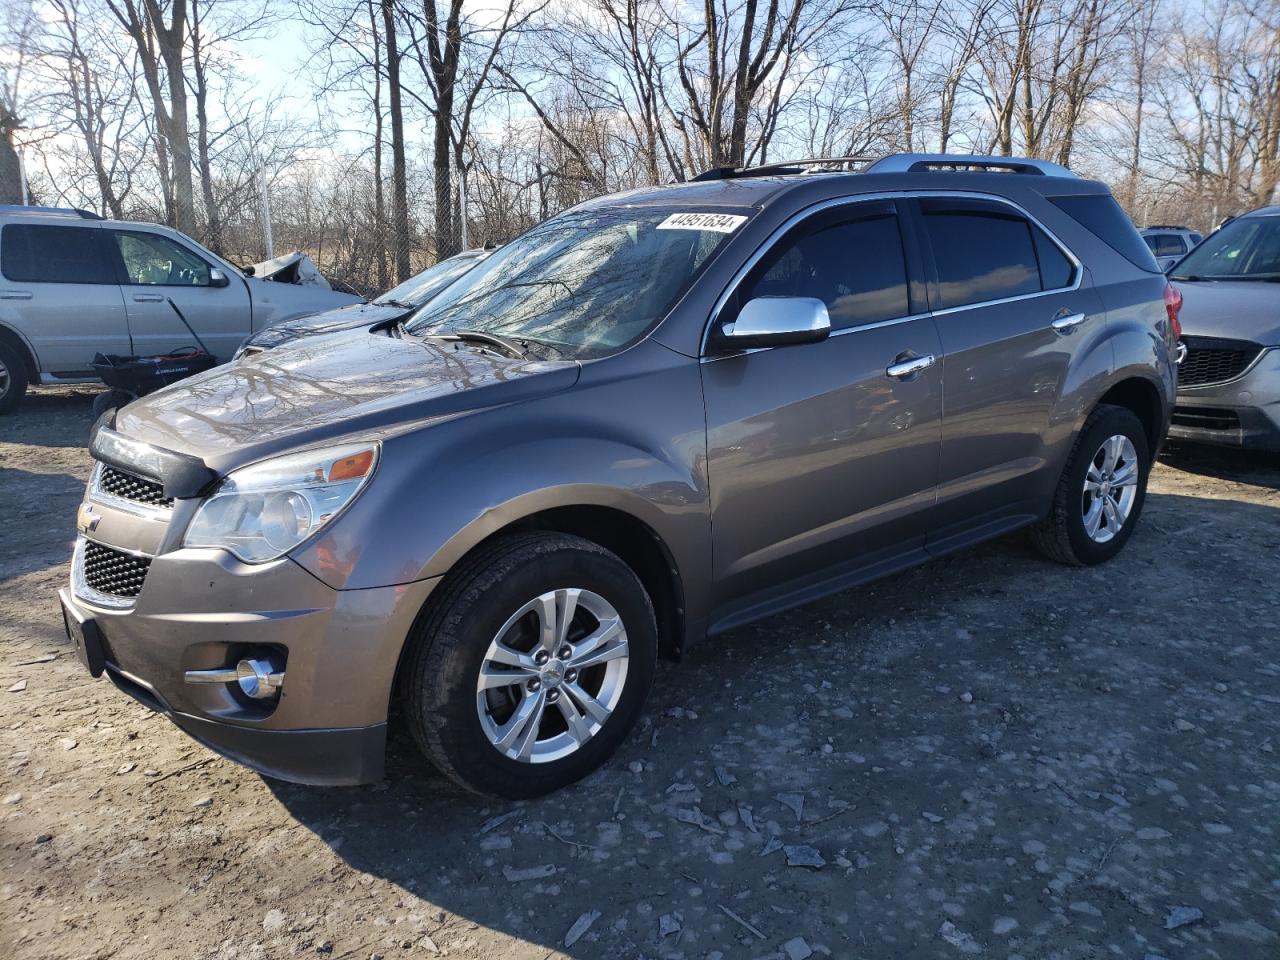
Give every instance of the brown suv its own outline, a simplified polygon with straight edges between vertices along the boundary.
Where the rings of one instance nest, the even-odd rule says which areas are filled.
[[[489,257],[405,321],[308,339],[226,365],[129,405],[95,428],[91,449],[98,462],[81,509],[71,584],[61,595],[69,631],[88,665],[210,746],[267,774],[308,783],[357,783],[379,778],[392,704],[430,761],[471,790],[511,797],[537,795],[579,778],[609,757],[641,711],[658,657],[755,619],[1025,526],[1053,559],[1089,565],[1114,557],[1133,531],[1174,397],[1177,298],[1107,189],[1037,160],[893,155],[849,173],[845,160],[708,172],[693,182],[598,199],[546,221]]]

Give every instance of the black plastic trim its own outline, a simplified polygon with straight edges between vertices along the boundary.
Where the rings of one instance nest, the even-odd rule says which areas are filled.
[[[90,442],[90,451],[94,458],[120,470],[157,481],[162,484],[164,497],[181,499],[196,498],[208,492],[219,479],[219,475],[197,457],[145,444],[124,436],[113,429],[114,417],[105,414],[93,427]]]

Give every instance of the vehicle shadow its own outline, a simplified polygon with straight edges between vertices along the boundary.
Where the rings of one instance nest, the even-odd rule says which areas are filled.
[[[1192,444],[1183,444],[1170,441],[1160,454],[1160,461],[1174,468],[1195,474],[1280,489],[1280,453]]]
[[[1039,559],[1018,534],[711,639],[693,648],[682,664],[663,664],[639,726],[605,767],[567,790],[528,803],[486,802],[429,771],[403,733],[392,737],[385,781],[369,788],[321,790],[266,781],[279,803],[359,875],[394,883],[418,924],[396,933],[398,947],[509,936],[488,955],[524,956],[772,955],[799,932],[837,956],[936,957],[941,890],[965,903],[950,914],[984,937],[996,915],[1018,920],[1027,955],[1116,941],[1130,929],[1123,909],[1067,930],[1053,923],[1041,862],[1086,862],[1096,885],[1117,886],[1143,902],[1179,903],[1199,889],[1179,886],[1181,876],[1233,894],[1214,905],[1222,920],[1245,921],[1266,905],[1248,887],[1250,833],[1205,837],[1200,806],[1145,802],[1154,777],[1182,783],[1189,797],[1215,783],[1251,783],[1267,776],[1265,755],[1189,737],[1172,723],[1174,711],[1221,731],[1248,722],[1251,743],[1280,734],[1274,711],[1257,712],[1250,697],[1214,694],[1212,681],[1242,689],[1273,654],[1243,643],[1249,630],[1275,633],[1269,584],[1280,571],[1275,537],[1280,510],[1257,503],[1220,500],[1206,517],[1201,497],[1152,492],[1140,527],[1119,559],[1098,568],[1068,568]],[[1134,852],[1129,814],[1102,795],[1129,797],[1143,820],[1186,840]],[[1238,797],[1212,817],[1246,824],[1267,816],[1261,800]],[[1213,551],[1240,573],[1227,585],[1206,584],[1203,557]],[[804,844],[820,852],[821,870],[788,867],[782,844]],[[1139,922],[1152,945],[1175,946],[1154,916]],[[354,957],[387,947],[385,937],[348,948]],[[585,916],[589,933],[566,946],[565,937]],[[1187,616],[1200,604],[1212,604],[1212,617]],[[1229,932],[1214,939],[1229,954]]]

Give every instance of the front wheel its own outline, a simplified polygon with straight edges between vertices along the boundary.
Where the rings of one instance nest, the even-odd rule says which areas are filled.
[[[1070,565],[1095,565],[1106,561],[1118,554],[1131,535],[1143,507],[1151,461],[1145,431],[1136,415],[1127,408],[1101,404],[1087,417],[1059,481],[1049,515],[1032,529],[1032,541],[1047,557]]]
[[[556,533],[532,533],[503,538],[463,561],[438,589],[414,634],[405,672],[404,705],[413,736],[427,758],[454,781],[477,793],[514,799],[543,795],[580,779],[604,762],[620,744],[638,716],[651,684],[657,658],[657,633],[652,603],[636,574],[614,554],[587,540]]]

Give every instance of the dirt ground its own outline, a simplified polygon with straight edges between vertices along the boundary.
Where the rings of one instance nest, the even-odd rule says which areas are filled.
[[[215,756],[78,664],[64,639],[54,591],[66,580],[75,509],[87,474],[88,391],[34,395],[21,413],[0,422],[0,956],[23,958],[471,957],[798,958],[1280,958],[1280,458],[1173,450],[1155,471],[1143,521],[1122,557],[1104,568],[1077,571],[1043,562],[1015,536],[697,646],[683,663],[663,665],[643,723],[608,766],[571,790],[528,804],[484,804],[427,771],[403,736],[394,739],[386,781],[368,788],[314,789],[271,782]]]

